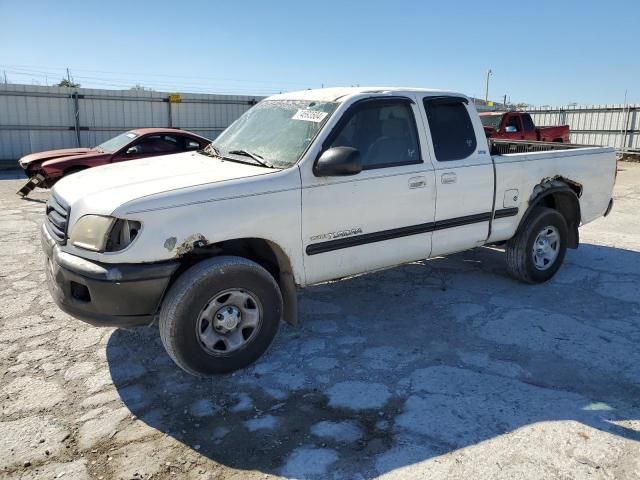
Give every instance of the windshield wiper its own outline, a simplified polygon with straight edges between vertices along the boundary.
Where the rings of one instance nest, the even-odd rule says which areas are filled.
[[[232,150],[226,153],[231,154],[240,155],[252,158],[256,162],[260,165],[270,168],[276,168],[275,166],[261,156],[255,153],[245,150],[239,149],[241,150]]]

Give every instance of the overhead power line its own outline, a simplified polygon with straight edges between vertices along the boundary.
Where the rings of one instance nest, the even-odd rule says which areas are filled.
[[[73,74],[73,78],[87,88],[96,88],[111,87],[119,89],[128,89],[134,86],[144,84],[145,87],[157,90],[162,90],[190,92],[197,93],[213,93],[246,94],[256,95],[274,93],[284,90],[285,88],[279,89],[275,88],[253,87],[244,86],[240,87],[235,87],[227,85],[205,84],[188,84],[176,82],[151,82],[139,79],[138,80],[104,79]],[[6,71],[14,76],[26,77],[32,82],[41,83],[40,79],[45,79],[45,84],[48,76],[58,79],[67,77],[60,74],[57,78],[53,73],[39,73],[26,71],[10,70]]]
[[[93,82],[100,82],[117,86],[121,85],[130,86],[136,83],[147,83],[158,85],[203,87],[208,88],[229,87],[220,85],[213,85],[213,82],[224,82],[243,83],[242,87],[234,87],[235,90],[262,90],[279,91],[283,89],[300,89],[309,88],[309,84],[286,81],[237,78],[200,76],[137,72],[137,71],[121,72],[102,70],[79,69],[73,68],[74,77]],[[49,67],[9,64],[0,64],[0,68],[5,68],[18,74],[37,76],[66,76],[66,67]]]

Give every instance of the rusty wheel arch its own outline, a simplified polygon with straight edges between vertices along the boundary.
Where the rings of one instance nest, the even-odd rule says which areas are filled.
[[[538,184],[534,188],[529,200],[528,207],[519,224],[517,231],[520,231],[522,225],[533,209],[540,206],[544,207],[553,208],[563,215],[567,223],[569,235],[567,247],[573,249],[578,248],[579,242],[579,233],[578,228],[581,222],[581,214],[579,198],[582,196],[582,185],[565,177],[557,176],[557,177],[544,179]]]
[[[204,245],[195,246],[179,258],[181,265],[175,273],[171,284],[187,269],[205,259],[221,255],[234,255],[254,261],[267,270],[274,278],[280,287],[284,303],[283,320],[294,326],[298,324],[297,313],[297,289],[290,260],[280,246],[271,241],[260,238],[240,238]]]

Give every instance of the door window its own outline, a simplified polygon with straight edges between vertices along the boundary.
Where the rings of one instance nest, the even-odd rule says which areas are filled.
[[[137,154],[159,154],[179,151],[179,145],[178,141],[174,136],[166,135],[154,135],[143,138],[135,146]]]
[[[507,123],[506,127],[509,128],[508,133],[516,133],[521,131],[519,116],[515,115],[511,115],[508,119],[508,123]]]
[[[526,114],[521,117],[523,125],[524,131],[528,131],[527,132],[535,130],[535,126],[529,114]]]
[[[358,105],[346,114],[345,120],[329,147],[345,146],[355,148],[360,151],[363,169],[381,168],[422,162],[415,120],[411,107],[406,101],[373,101]]]
[[[475,151],[477,144],[476,135],[467,109],[463,101],[452,98],[442,98],[432,99],[428,97],[423,100],[431,135],[435,156],[438,161],[451,161],[464,159],[470,156]]]

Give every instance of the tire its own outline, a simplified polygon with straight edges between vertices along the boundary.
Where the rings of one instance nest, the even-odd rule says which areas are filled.
[[[203,377],[230,372],[247,366],[257,360],[268,348],[275,336],[282,316],[283,304],[281,293],[275,280],[263,267],[248,259],[232,256],[219,256],[202,261],[185,271],[170,288],[161,307],[159,325],[161,340],[168,354],[177,365],[190,374]],[[255,327],[246,327],[247,318],[255,323]]]
[[[557,210],[543,207],[536,207],[528,216],[515,236],[507,242],[506,249],[507,268],[510,275],[514,278],[523,282],[532,284],[545,282],[552,278],[561,266],[565,256],[567,246],[568,230],[566,220]],[[541,234],[541,240],[544,244],[541,249],[534,252],[534,244]],[[556,243],[549,243],[547,239],[552,238],[555,232],[559,238]]]

